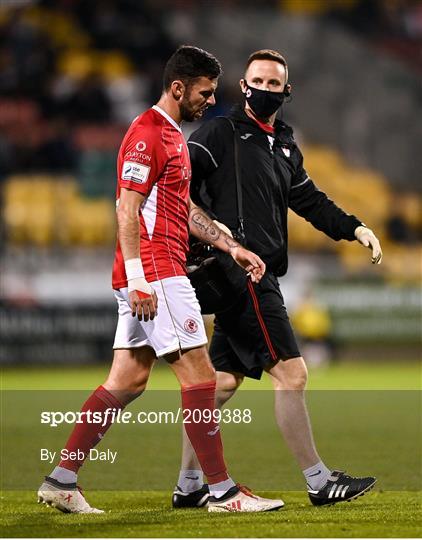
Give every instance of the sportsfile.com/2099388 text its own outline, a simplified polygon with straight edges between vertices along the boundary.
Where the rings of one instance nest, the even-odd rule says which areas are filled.
[[[103,413],[98,411],[42,411],[40,415],[40,420],[41,424],[46,424],[52,427],[56,427],[62,424],[75,424],[87,422],[104,426],[109,422],[113,423],[130,424],[173,424],[181,422],[185,424],[192,423],[199,423],[203,422],[208,423],[214,422],[227,424],[231,423],[236,424],[247,423],[251,423],[252,419],[252,413],[251,409],[241,409],[237,408],[233,409],[183,409],[180,407],[174,411],[142,411],[135,413],[114,408],[108,408]]]

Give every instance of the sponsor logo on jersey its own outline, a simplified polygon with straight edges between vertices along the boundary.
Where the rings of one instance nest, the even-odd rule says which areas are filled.
[[[282,150],[286,157],[290,157],[290,149],[288,148],[282,147]]]
[[[195,320],[191,319],[187,319],[184,324],[184,329],[189,333],[196,333],[198,329],[198,326]]]
[[[144,152],[147,146],[145,142],[141,140],[135,146],[136,150],[139,152]]]
[[[144,153],[135,151],[129,151],[125,153],[124,158],[130,160],[149,161],[147,162],[151,161],[151,156],[148,155]]]
[[[180,154],[181,153],[183,148],[183,144],[181,143],[177,146],[177,150]]]
[[[251,133],[247,133],[243,135],[242,134],[241,139],[246,140],[253,135]]]
[[[125,161],[123,164],[121,177],[123,181],[124,180],[132,181],[136,183],[143,184],[147,182],[151,167],[146,165],[141,164],[131,161]]]

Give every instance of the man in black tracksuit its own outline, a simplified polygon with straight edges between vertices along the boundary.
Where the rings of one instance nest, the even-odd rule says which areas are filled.
[[[214,333],[210,347],[210,355],[217,372],[217,404],[220,408],[233,394],[246,376],[259,379],[264,369],[270,374],[276,391],[276,420],[288,446],[302,469],[312,503],[316,505],[330,504],[352,499],[372,488],[376,478],[354,478],[327,468],[316,451],[304,397],[307,374],[306,365],[299,351],[279,287],[277,277],[285,274],[288,266],[287,244],[288,240],[287,213],[290,208],[333,239],[355,240],[372,249],[372,263],[380,263],[382,255],[380,245],[373,232],[354,216],[348,215],[315,186],[303,166],[303,157],[294,139],[292,128],[274,117],[291,89],[287,82],[287,63],[277,51],[261,50],[251,55],[246,66],[245,78],[239,82],[245,97],[245,106],[235,106],[228,118],[218,117],[205,123],[192,134],[188,142],[192,165],[191,199],[205,210],[222,226],[226,226],[234,234],[239,232],[235,158],[236,153],[243,200],[244,235],[248,248],[259,255],[266,264],[266,273],[258,285],[248,282],[246,290],[232,308],[216,315]],[[202,487],[202,472],[187,439],[184,444],[181,472],[173,498],[173,506],[201,506],[206,500],[206,487]]]

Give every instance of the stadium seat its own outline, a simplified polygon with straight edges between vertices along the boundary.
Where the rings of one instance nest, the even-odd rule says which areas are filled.
[[[128,58],[118,51],[108,51],[101,54],[99,69],[102,74],[106,79],[111,80],[121,77],[125,77],[133,73],[133,67],[130,62]]]
[[[66,14],[40,6],[32,5],[22,13],[22,20],[45,32],[56,46],[62,48],[71,47],[69,48],[85,47],[89,45],[90,41],[88,36],[77,24],[73,17],[68,13]]]
[[[56,178],[49,176],[40,176],[34,175],[29,177],[15,176],[11,177],[6,181],[4,189],[4,218],[6,234],[9,242],[13,244],[34,245],[44,247],[56,244],[67,246],[73,245],[90,246],[111,245],[115,239],[115,217],[114,202],[109,198],[100,198],[88,199],[82,196],[77,181],[71,177],[64,177]]]
[[[80,80],[96,70],[97,58],[97,54],[88,49],[84,49],[78,46],[76,50],[66,50],[59,56],[58,65],[59,70],[62,74],[74,79]]]

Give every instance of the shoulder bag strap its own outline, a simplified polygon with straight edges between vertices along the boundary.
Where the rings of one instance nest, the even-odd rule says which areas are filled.
[[[240,170],[239,157],[239,153],[238,142],[236,134],[237,129],[233,121],[229,118],[225,117],[231,125],[233,131],[234,149],[235,178],[236,186],[237,210],[238,215],[237,220],[238,225],[237,232],[241,241],[243,245],[246,245],[246,239],[244,230],[243,207],[243,196],[242,191]]]

